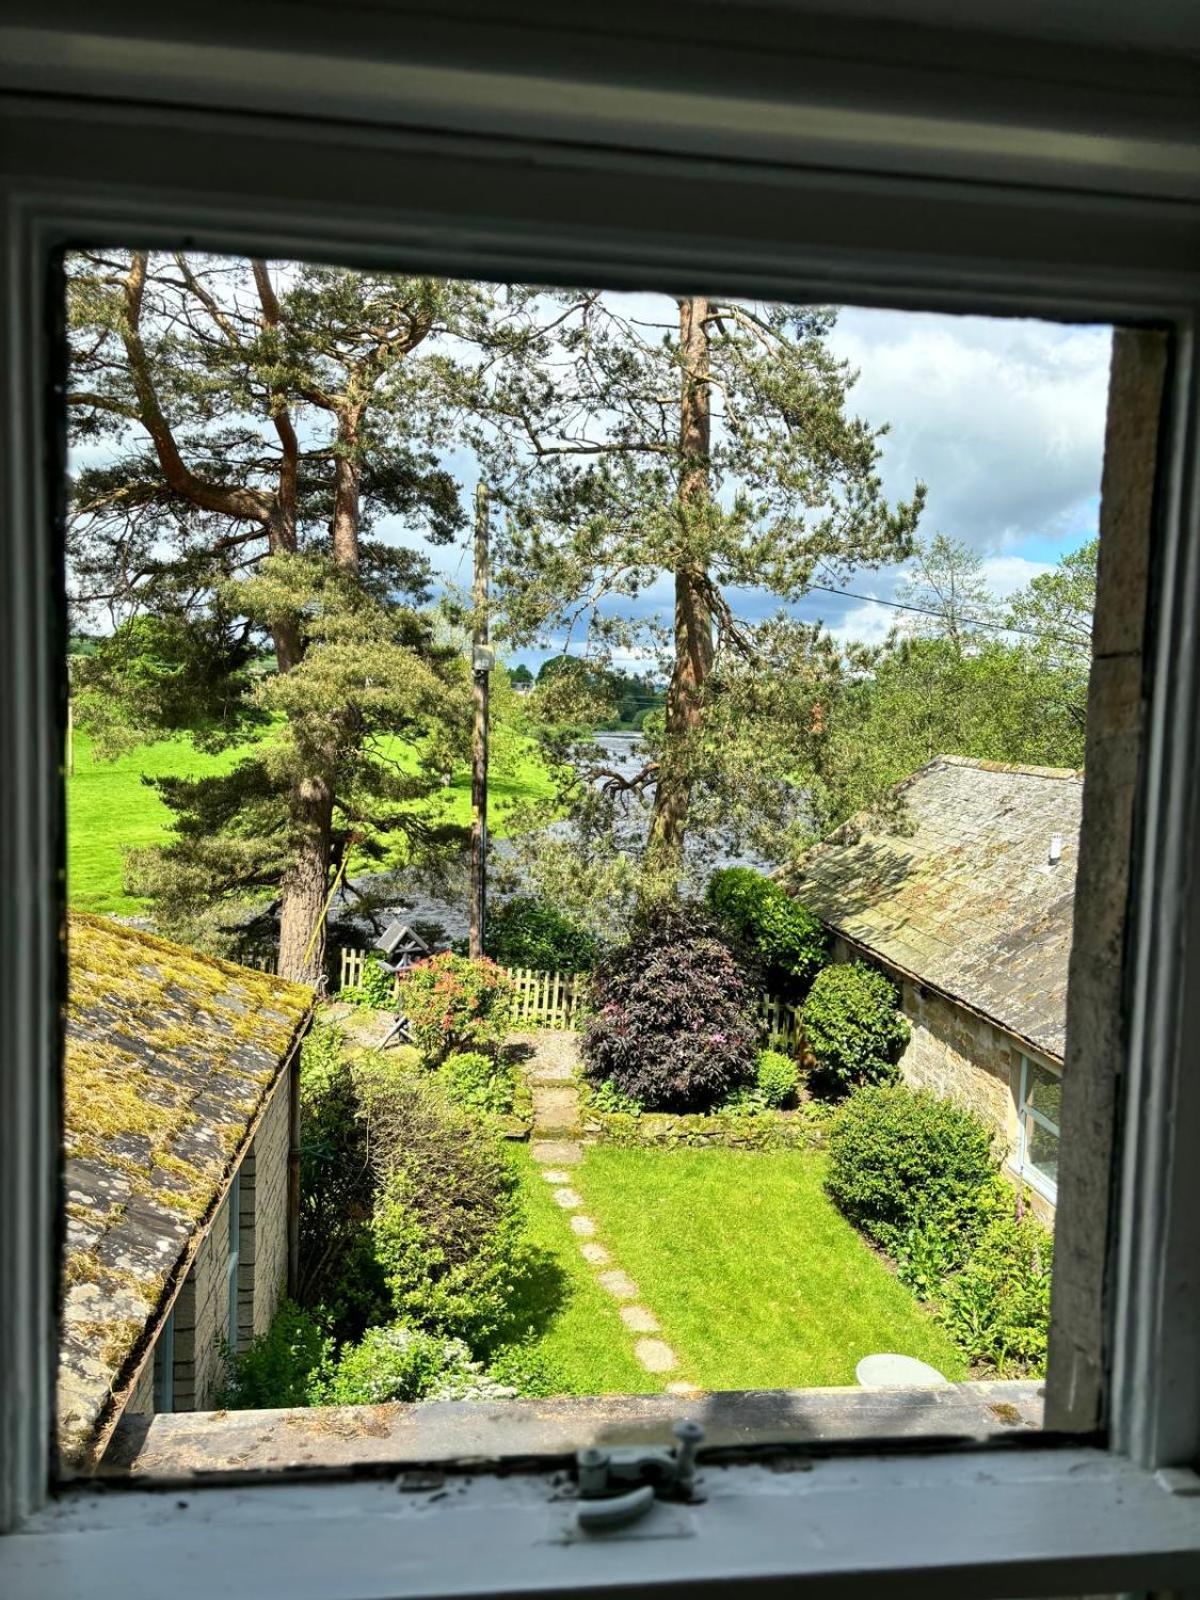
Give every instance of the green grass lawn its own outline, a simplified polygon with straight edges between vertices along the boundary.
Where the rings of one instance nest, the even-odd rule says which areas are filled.
[[[514,1326],[533,1330],[536,1345],[564,1379],[570,1391],[584,1394],[661,1392],[665,1380],[645,1372],[632,1356],[633,1341],[621,1322],[615,1301],[597,1284],[593,1270],[582,1259],[568,1221],[526,1149],[517,1147],[512,1153],[525,1205],[528,1241],[544,1264],[544,1270],[536,1272],[524,1295],[512,1305]]]
[[[795,1151],[760,1153],[713,1150],[664,1151],[591,1147],[575,1183],[599,1229],[598,1236],[637,1283],[644,1303],[655,1313],[682,1366],[677,1374],[709,1390],[853,1385],[857,1361],[872,1352],[897,1351],[929,1362],[954,1382],[966,1377],[964,1363],[941,1328],[831,1204],[822,1187],[825,1161],[819,1153]]]
[[[95,760],[88,736],[76,734],[74,772],[67,780],[68,832],[68,895],[71,904],[93,912],[127,914],[141,910],[143,904],[123,891],[123,853],[126,847],[163,843],[171,826],[171,815],[153,788],[142,781],[143,776],[199,776],[227,771],[254,748],[248,745],[214,755],[197,752],[187,739],[174,739],[140,747],[114,761]],[[551,779],[532,742],[509,738],[504,763],[490,776],[491,833],[498,838],[506,835],[505,812],[516,801],[548,797],[552,791]],[[470,822],[470,772],[465,766],[455,771],[450,787],[427,803],[438,819],[466,825]],[[393,756],[415,768],[415,758],[409,748],[397,744]]]

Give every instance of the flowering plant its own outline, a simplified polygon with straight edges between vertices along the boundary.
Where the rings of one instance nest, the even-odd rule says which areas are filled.
[[[401,979],[400,1003],[407,1017],[415,1044],[433,1065],[451,1055],[466,1051],[495,1052],[509,1028],[514,992],[513,984],[505,970],[489,959],[474,960],[447,951],[414,965]]]

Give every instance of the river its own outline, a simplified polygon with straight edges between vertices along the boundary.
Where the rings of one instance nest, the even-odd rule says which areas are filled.
[[[418,884],[410,873],[367,875],[356,880],[360,888],[387,896],[393,888],[396,900],[390,909],[408,923],[439,923],[448,942],[467,938],[468,929],[465,874],[461,893],[448,895],[432,894]],[[594,743],[600,747],[606,765],[623,776],[633,776],[643,761],[641,735],[631,732],[604,732],[594,735]],[[722,866],[749,865],[766,871],[770,864],[736,849],[730,841],[715,852],[707,851],[702,862],[690,851],[689,889],[700,894],[709,873]],[[330,910],[331,921],[357,941],[370,932],[370,924],[354,911],[356,896],[341,889],[334,898]],[[631,803],[619,837],[622,848],[636,854],[644,847],[648,824],[648,810]],[[503,860],[508,853],[505,840],[496,840],[491,847],[493,855]],[[570,823],[554,824],[554,831],[570,827]]]

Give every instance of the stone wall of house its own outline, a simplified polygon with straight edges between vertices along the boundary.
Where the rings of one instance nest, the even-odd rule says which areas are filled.
[[[152,1351],[147,1356],[132,1393],[124,1409],[126,1413],[136,1415],[151,1415],[155,1409],[154,1360]]]
[[[914,981],[839,937],[833,941],[832,954],[835,961],[864,959],[883,970],[900,991],[901,1008],[911,1024],[911,1037],[900,1063],[903,1080],[910,1085],[959,1102],[978,1114],[995,1132],[1005,1151],[1005,1171],[1018,1146],[1018,1113],[1021,1043],[1012,1035],[941,994]],[[1048,1223],[1054,1220],[1054,1207],[1040,1195],[1030,1193],[1031,1208]]]
[[[286,1286],[288,1160],[290,1137],[288,1073],[278,1081],[239,1168],[238,1349],[245,1349],[254,1335],[268,1328]],[[221,1343],[228,1335],[229,1196],[228,1192],[210,1225],[176,1301],[174,1315],[174,1411],[206,1410],[212,1406],[225,1378]],[[148,1415],[155,1410],[154,1361],[149,1356],[125,1411]]]
[[[286,1285],[288,1248],[287,1229],[288,1159],[290,1141],[288,1073],[282,1074],[277,1084],[241,1168],[241,1226],[238,1281],[239,1309],[239,1349],[244,1349],[252,1337],[268,1329]]]
[[[227,1192],[202,1241],[187,1278],[176,1301],[174,1345],[174,1409],[178,1411],[211,1409],[225,1377],[221,1341],[227,1336],[229,1312],[228,1288],[229,1196]]]

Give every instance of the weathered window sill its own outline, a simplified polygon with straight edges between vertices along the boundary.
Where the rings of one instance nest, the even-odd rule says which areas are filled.
[[[993,1382],[920,1389],[822,1389],[732,1392],[683,1396],[609,1396],[486,1403],[470,1401],[260,1411],[183,1413],[122,1419],[102,1466],[101,1475],[175,1480],[234,1471],[267,1473],[319,1468],[565,1457],[590,1444],[671,1444],[673,1422],[684,1417],[697,1419],[705,1429],[705,1449],[737,1448],[772,1443],[792,1445],[919,1439],[981,1440],[1003,1432],[1038,1430],[1043,1416],[1040,1383]]]

